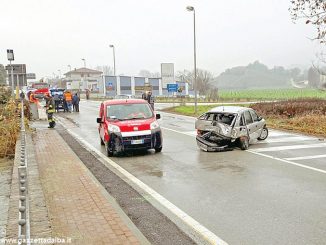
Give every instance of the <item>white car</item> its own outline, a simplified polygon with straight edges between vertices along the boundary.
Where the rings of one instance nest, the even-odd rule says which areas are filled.
[[[244,107],[234,106],[220,106],[214,108],[200,116],[195,122],[195,126],[198,134],[196,138],[198,147],[205,151],[221,151],[234,149],[231,146],[238,146],[243,150],[248,150],[249,144],[257,140],[265,140],[268,136],[268,131],[265,120],[256,113],[253,109]]]

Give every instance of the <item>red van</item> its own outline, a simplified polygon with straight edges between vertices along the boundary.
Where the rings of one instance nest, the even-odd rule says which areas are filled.
[[[148,149],[155,149],[155,152],[161,152],[162,148],[162,135],[160,127],[157,121],[160,117],[160,113],[155,115],[151,107],[147,101],[140,99],[119,99],[115,100],[109,100],[101,103],[99,117],[97,120],[101,144],[106,146],[107,155],[110,156],[129,150]]]

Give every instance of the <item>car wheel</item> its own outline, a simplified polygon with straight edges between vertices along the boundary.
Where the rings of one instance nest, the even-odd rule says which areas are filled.
[[[239,146],[241,149],[242,150],[247,150],[249,147],[249,141],[248,137],[244,136],[246,137],[243,137],[239,138]]]
[[[109,157],[113,157],[114,156],[114,152],[112,148],[111,150],[111,147],[109,147],[108,141],[105,145],[106,145],[107,156]]]
[[[101,137],[100,138],[100,143],[101,145],[105,145],[105,144]]]
[[[262,130],[261,134],[258,138],[258,140],[265,140],[268,136],[268,128],[265,126]]]
[[[158,153],[162,151],[162,145],[161,147],[155,148],[155,152]]]

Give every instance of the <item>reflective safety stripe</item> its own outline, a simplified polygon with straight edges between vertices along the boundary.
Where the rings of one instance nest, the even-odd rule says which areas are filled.
[[[48,109],[48,113],[54,113],[56,111],[53,109]]]

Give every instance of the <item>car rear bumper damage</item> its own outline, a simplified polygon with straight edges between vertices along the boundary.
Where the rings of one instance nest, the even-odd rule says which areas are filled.
[[[224,142],[221,144],[214,142],[211,141],[206,139],[202,136],[197,135],[196,138],[197,144],[200,149],[207,152],[219,152],[228,151],[232,151],[233,149],[234,148],[230,147],[231,141],[229,142]]]

